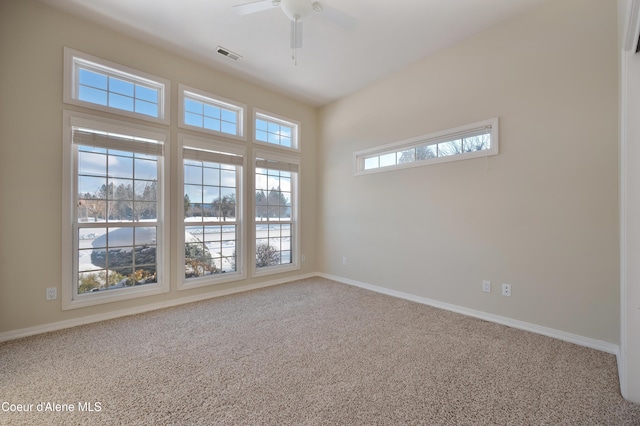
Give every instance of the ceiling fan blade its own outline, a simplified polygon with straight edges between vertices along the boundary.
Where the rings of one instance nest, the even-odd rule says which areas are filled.
[[[332,7],[326,4],[327,3],[322,3],[322,11],[320,15],[329,22],[348,30],[352,30],[356,27],[357,23],[356,18],[352,16],[347,13],[340,10]]]
[[[291,49],[302,48],[303,26],[303,21],[296,21],[298,22],[291,21]]]
[[[258,0],[252,2],[238,5],[234,5],[233,8],[237,13],[241,15],[245,15],[259,12],[267,10],[277,6],[273,6],[272,0]]]

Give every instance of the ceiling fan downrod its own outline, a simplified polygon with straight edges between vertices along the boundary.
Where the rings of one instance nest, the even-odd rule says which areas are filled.
[[[301,33],[301,25],[303,20],[312,12],[319,13],[323,11],[323,7],[321,3],[317,1],[313,2],[309,0],[272,0],[272,5],[281,7],[281,8],[285,14],[292,22],[292,33],[291,37],[292,51],[292,59],[297,67],[297,48],[302,44]]]

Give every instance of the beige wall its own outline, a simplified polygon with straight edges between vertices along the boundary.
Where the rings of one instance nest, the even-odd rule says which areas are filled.
[[[288,275],[276,275],[254,280],[187,291],[176,292],[176,282],[171,283],[172,290],[170,294],[62,312],[60,300],[45,302],[45,288],[56,286],[61,290],[61,237],[62,121],[64,109],[82,110],[63,103],[63,47],[67,46],[96,56],[171,80],[173,104],[171,108],[171,155],[175,158],[177,151],[177,86],[181,83],[300,121],[303,152],[301,182],[302,250],[307,260],[296,275],[315,272],[316,210],[316,158],[317,110],[306,105],[103,28],[98,25],[72,17],[33,0],[0,1],[0,171],[0,332],[25,328],[184,297],[283,278]],[[170,192],[175,201],[178,188],[174,182]],[[170,167],[173,176],[179,171],[175,160]],[[171,235],[175,238],[177,226],[173,224]]]
[[[319,152],[319,270],[334,275],[617,344],[619,339],[618,136],[617,3],[598,0],[554,0],[518,18],[499,25],[322,109],[320,117]],[[500,155],[488,159],[477,159],[353,177],[352,152],[497,116],[500,120]],[[500,296],[500,283],[512,284],[512,298]],[[481,293],[482,279],[492,280],[492,294]]]
[[[302,251],[307,257],[300,274],[318,271],[617,344],[619,340],[618,153],[618,92],[615,3],[598,0],[553,0],[523,16],[497,26],[318,111],[296,101],[45,6],[34,0],[0,2],[0,225],[0,333],[255,283],[260,279],[176,293],[174,281],[170,294],[62,312],[60,300],[45,302],[45,288],[61,285],[61,211],[62,111],[80,109],[62,103],[62,53],[66,46],[172,80],[173,100],[179,82],[301,121],[302,125],[303,160],[302,187]],[[353,151],[494,117],[500,116],[500,156],[356,177],[352,173]],[[172,105],[172,156],[176,155],[177,106]],[[512,298],[499,296],[501,282],[512,283]],[[492,280],[493,292],[487,295],[479,290],[482,279]]]

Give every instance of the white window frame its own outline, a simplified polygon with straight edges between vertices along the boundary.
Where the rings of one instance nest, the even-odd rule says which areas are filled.
[[[180,202],[176,202],[174,214],[177,219],[179,229],[177,237],[178,257],[175,276],[178,290],[185,290],[247,279],[245,239],[246,229],[244,217],[244,177],[247,161],[246,148],[238,145],[217,140],[179,133],[177,138],[179,143],[177,160],[180,166],[177,182]],[[199,149],[206,151],[242,156],[242,164],[236,174],[236,271],[189,279],[185,278],[185,271],[184,267],[185,259],[184,253],[185,237],[184,226],[185,228],[183,203],[184,195],[184,147]]]
[[[496,117],[490,119],[408,139],[376,147],[354,152],[353,159],[355,176],[430,165],[475,158],[499,155],[499,121]],[[418,160],[386,166],[381,166],[365,170],[365,161],[369,158],[391,154],[396,154],[409,149],[439,144],[487,133],[490,134],[490,149],[459,153],[440,157]]]
[[[251,264],[252,276],[257,277],[299,270],[300,268],[300,230],[299,203],[301,167],[301,162],[299,156],[268,150],[255,149],[253,154],[251,188],[250,202],[251,216],[251,230],[250,235],[252,243],[249,258]],[[291,210],[291,221],[278,221],[270,223],[279,223],[290,222],[293,235],[291,239],[291,263],[271,266],[267,266],[258,268],[256,265],[256,225],[258,222],[256,219],[256,202],[255,198],[256,188],[255,182],[256,170],[257,159],[261,159],[278,163],[285,163],[290,165],[298,170],[292,173]]]
[[[171,84],[169,80],[140,71],[75,50],[64,47],[64,92],[63,99],[64,103],[71,104],[133,118],[169,125],[170,121],[170,102]],[[94,70],[111,77],[115,77],[133,83],[157,89],[159,93],[158,106],[158,116],[156,117],[84,101],[79,99],[78,80],[78,69],[82,67]]]
[[[252,139],[255,144],[278,149],[285,151],[300,153],[301,152],[300,141],[301,123],[295,120],[259,109],[255,108],[253,110],[253,132]],[[259,119],[281,125],[291,127],[292,131],[292,146],[288,147],[277,144],[257,140],[256,135],[256,120]]]
[[[169,200],[170,165],[167,153],[169,152],[170,133],[166,130],[65,110],[63,114],[63,180],[62,203],[62,309],[67,310],[165,293],[170,292],[169,214],[168,210]],[[121,289],[81,294],[77,294],[77,258],[78,244],[74,233],[77,214],[75,203],[77,191],[77,151],[73,143],[73,128],[82,128],[155,140],[163,144],[163,155],[159,156],[158,169],[158,196],[156,248],[157,276],[157,283]]]
[[[179,83],[179,101],[178,108],[179,114],[178,127],[184,129],[191,130],[243,141],[247,141],[246,130],[246,117],[247,105],[219,96]],[[236,124],[236,135],[202,127],[195,126],[185,123],[185,97],[194,99],[198,101],[218,107],[236,112],[238,115],[238,121]]]

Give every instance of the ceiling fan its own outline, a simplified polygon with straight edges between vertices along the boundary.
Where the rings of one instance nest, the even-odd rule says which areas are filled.
[[[312,12],[324,15],[330,21],[342,27],[351,28],[355,25],[355,19],[347,14],[318,1],[306,0],[260,0],[233,6],[237,13],[243,15],[255,13],[279,7],[289,19],[291,22],[291,40],[292,58],[297,66],[297,49],[302,47],[302,24],[304,19],[309,16]]]

